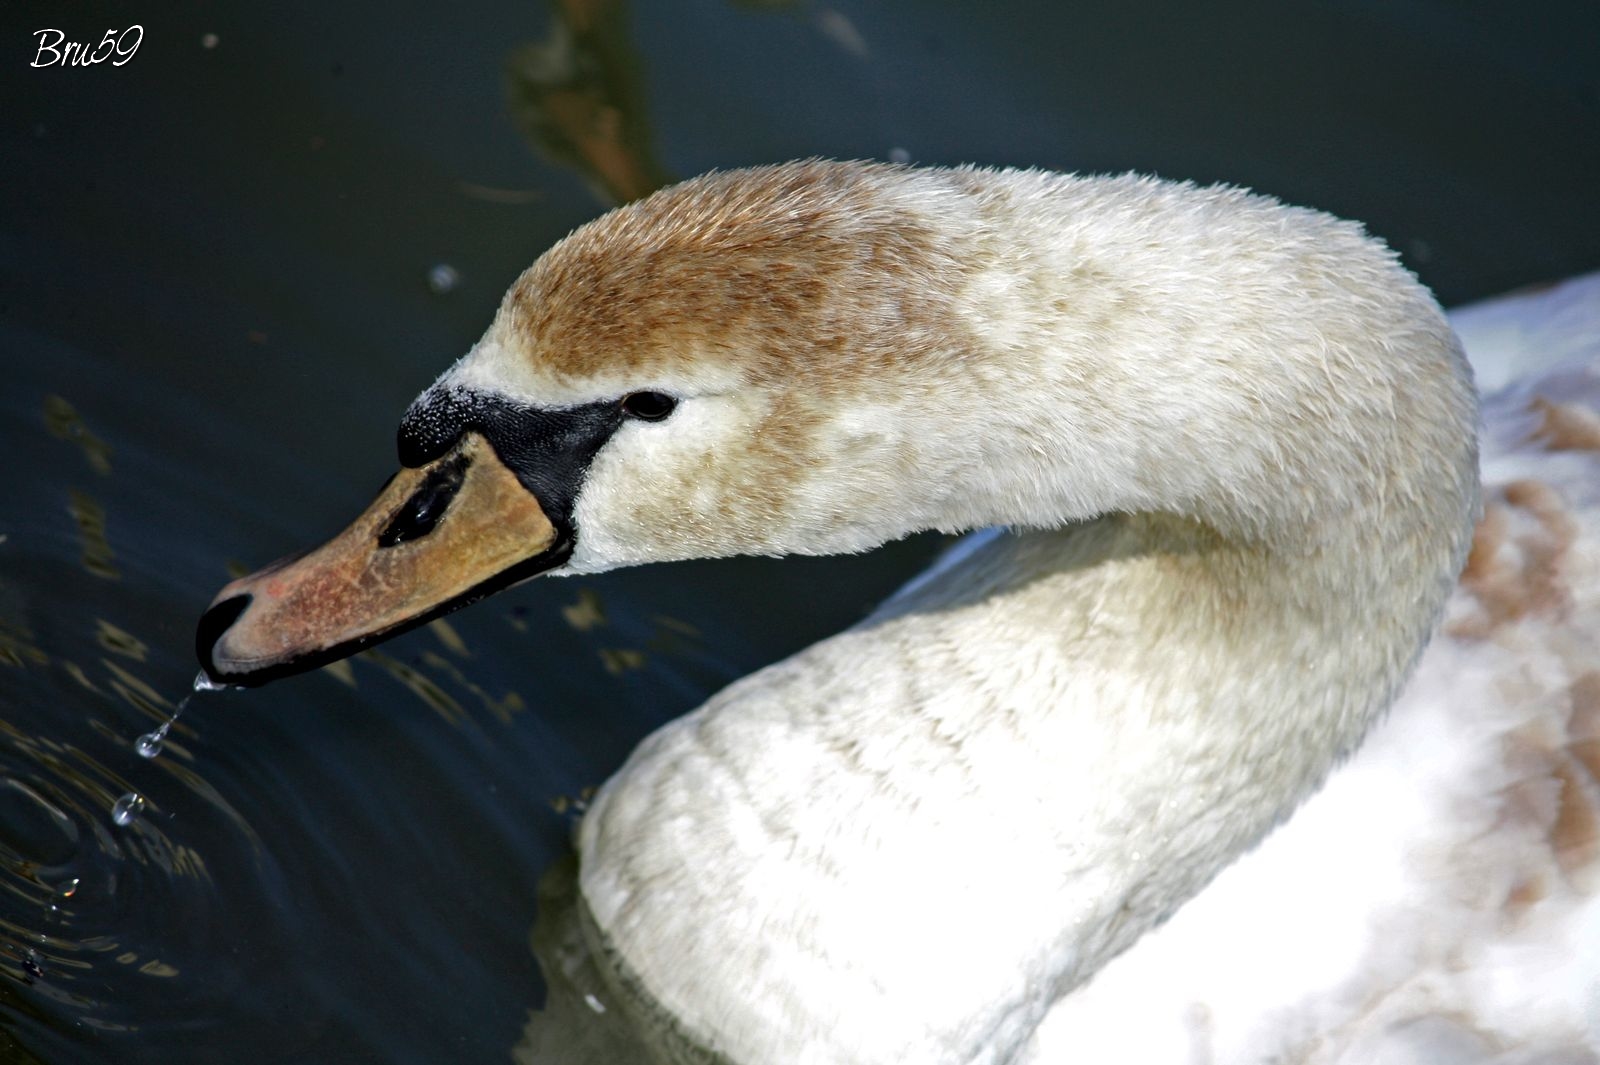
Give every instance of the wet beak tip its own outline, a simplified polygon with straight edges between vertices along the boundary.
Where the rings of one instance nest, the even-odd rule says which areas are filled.
[[[219,671],[215,661],[215,647],[218,642],[250,605],[253,597],[249,594],[240,594],[218,600],[202,616],[198,624],[196,634],[196,653],[202,667],[213,681],[224,681],[228,678]]]

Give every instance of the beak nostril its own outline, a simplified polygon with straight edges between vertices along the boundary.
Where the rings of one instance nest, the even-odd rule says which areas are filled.
[[[210,607],[202,616],[197,626],[196,639],[196,650],[200,663],[208,677],[215,682],[226,682],[228,678],[218,673],[213,657],[215,644],[251,604],[252,596],[247,593],[231,597]]]
[[[378,535],[377,541],[380,548],[387,548],[428,535],[442,518],[461,487],[470,460],[464,453],[434,469]]]

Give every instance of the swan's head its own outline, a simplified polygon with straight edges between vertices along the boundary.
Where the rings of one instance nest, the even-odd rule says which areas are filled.
[[[1111,513],[1163,512],[1275,550],[1344,551],[1428,576],[1427,604],[1441,600],[1461,562],[1475,497],[1474,399],[1464,360],[1439,308],[1381,245],[1350,224],[1230,189],[1193,189],[1130,176],[1095,180],[1023,171],[937,170],[811,162],[700,177],[602,217],[555,246],[514,283],[484,338],[415,402],[399,426],[400,472],[363,517],[326,546],[225,587],[199,626],[199,657],[214,680],[246,684],[313,667],[538,573],[580,573],[687,557],[858,551],[916,530],[1055,525]]]
[[[919,406],[907,365],[942,361],[958,344],[947,285],[954,272],[930,233],[880,187],[897,171],[816,163],[702,177],[605,216],[556,245],[513,285],[483,339],[413,403],[398,427],[400,471],[361,518],[323,547],[234,582],[221,591],[200,624],[197,640],[201,662],[216,681],[250,685],[325,663],[536,574],[594,572],[642,562],[735,554],[856,551],[928,523],[891,500],[918,473],[915,446],[887,413]],[[937,389],[926,372],[917,387]]]

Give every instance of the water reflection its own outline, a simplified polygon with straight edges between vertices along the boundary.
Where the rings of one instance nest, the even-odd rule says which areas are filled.
[[[111,450],[108,444],[88,428],[72,404],[60,396],[52,394],[45,397],[44,410],[46,425],[50,433],[58,439],[76,442],[91,469],[102,476],[111,475]]]
[[[32,633],[17,623],[0,617],[0,665],[18,668],[28,665],[43,665],[49,661],[48,655],[40,648],[33,643]]]
[[[505,91],[518,129],[538,151],[587,175],[607,203],[621,203],[640,198],[674,180],[656,157],[649,125],[640,64],[630,39],[624,0],[557,0],[548,37],[519,47],[506,58]]]
[[[105,509],[95,498],[84,492],[74,489],[69,492],[69,511],[77,525],[82,549],[81,562],[86,571],[104,579],[118,580],[122,575],[114,563],[114,556],[108,536]]]
[[[28,1042],[57,1061],[78,1057],[87,1033],[138,1033],[163,1016],[145,1009],[154,996],[182,1007],[238,984],[217,961],[211,932],[225,911],[210,864],[255,871],[271,866],[252,827],[192,766],[194,729],[171,721],[172,705],[142,672],[153,665],[152,641],[123,619],[94,614],[112,601],[95,589],[119,588],[126,569],[112,543],[110,508],[101,493],[115,494],[111,446],[69,399],[51,393],[39,404],[35,443],[12,437],[10,450],[22,472],[45,471],[43,483],[24,477],[12,487],[17,519],[0,546],[0,818],[0,974],[0,1010],[40,1022]],[[68,485],[45,489],[66,501],[74,536],[64,534],[35,503],[53,468]],[[155,766],[136,757],[135,735],[156,723],[169,757]],[[49,463],[41,437],[72,444],[82,461]],[[94,494],[72,485],[85,468],[101,487]],[[7,1039],[6,1060],[30,1060],[28,1053]],[[196,966],[208,975],[201,981],[182,980]]]
[[[631,992],[624,976],[607,967],[602,953],[595,950],[592,925],[587,920],[579,891],[577,860],[571,855],[553,865],[538,884],[538,919],[530,934],[530,944],[546,980],[546,997],[541,1007],[529,1010],[522,1036],[510,1054],[515,1065],[613,1065],[617,1063],[655,1063],[659,1065],[714,1065],[724,1059],[694,1045],[678,1033],[672,1019],[650,1008],[639,996]]]
[[[177,976],[188,948],[205,950],[189,936],[164,940],[178,953],[150,957],[144,944],[129,941],[150,918],[203,920],[214,899],[206,862],[173,828],[164,808],[139,796],[133,781],[76,743],[29,733],[8,721],[0,721],[0,823],[6,830],[0,840],[0,932],[8,956],[21,967],[25,982],[48,984],[55,1000],[68,1003],[84,1024],[130,1028],[112,965],[145,976]],[[145,787],[153,792],[167,790],[159,782]]]

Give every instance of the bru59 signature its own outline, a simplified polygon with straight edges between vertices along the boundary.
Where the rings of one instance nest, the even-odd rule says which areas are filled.
[[[90,66],[110,59],[113,66],[122,66],[131,59],[142,43],[144,31],[141,25],[136,24],[119,31],[111,28],[95,46],[80,42],[68,42],[64,31],[52,28],[35,31],[34,35],[39,39],[38,50],[30,67],[64,66]]]

